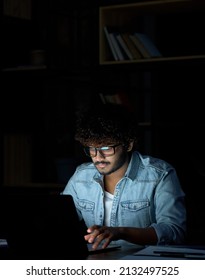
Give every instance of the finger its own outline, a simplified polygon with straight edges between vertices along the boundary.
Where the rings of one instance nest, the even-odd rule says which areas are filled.
[[[99,229],[99,226],[95,225],[92,226],[87,229],[88,234],[89,233],[92,233],[95,229]]]
[[[105,248],[110,244],[111,240],[109,238],[105,238],[107,239],[103,239],[105,240],[102,246],[103,250]]]
[[[87,242],[92,243],[93,243],[96,237],[92,234],[87,234],[89,235],[85,235],[84,238]]]
[[[96,239],[95,238],[95,242],[94,242],[92,247],[93,249],[97,249],[98,246],[100,246],[100,244],[103,240],[103,238],[104,240],[103,235],[98,235]]]
[[[98,237],[100,233],[98,229],[94,229],[92,232],[84,236],[85,240],[89,242],[89,243],[93,243],[97,237]]]
[[[106,230],[102,232],[100,234],[96,236],[94,243],[92,247],[95,249],[100,245],[103,240],[107,239],[106,244],[105,242],[105,247],[103,243],[102,248],[106,247],[110,242],[110,237],[109,239],[110,234],[108,230]],[[102,231],[102,229],[100,230]]]

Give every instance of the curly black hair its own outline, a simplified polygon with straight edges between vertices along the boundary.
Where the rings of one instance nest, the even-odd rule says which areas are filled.
[[[84,146],[89,146],[94,145],[99,146],[103,145],[118,144],[129,145],[130,142],[135,142],[137,139],[137,123],[135,115],[127,111],[126,108],[120,105],[110,104],[104,104],[94,108],[90,108],[82,114],[80,114],[76,124],[76,130],[75,139],[80,142]]]

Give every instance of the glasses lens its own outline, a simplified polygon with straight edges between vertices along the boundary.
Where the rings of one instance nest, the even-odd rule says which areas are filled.
[[[88,147],[89,153],[89,154],[91,157],[95,157],[97,153],[97,149],[93,147]]]
[[[114,147],[102,147],[99,149],[104,156],[110,156],[114,154]]]
[[[84,147],[84,151],[87,156],[91,157],[90,151],[90,147]]]
[[[99,151],[102,155],[106,157],[109,156],[114,155],[115,151],[115,148],[111,146],[106,146],[108,147],[102,147],[98,148],[92,147],[85,147],[84,150],[87,156],[94,157],[97,155],[97,151]]]

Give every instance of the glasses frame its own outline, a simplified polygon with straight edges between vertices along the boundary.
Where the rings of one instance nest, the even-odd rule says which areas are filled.
[[[98,148],[94,147],[89,147],[91,146],[85,147],[84,146],[84,151],[87,156],[93,158],[97,156],[97,151],[99,151],[102,156],[103,154],[103,157],[109,157],[114,155],[115,153],[115,148],[123,144],[115,144],[117,145],[103,146]],[[113,153],[109,155],[104,155],[103,153],[103,149],[105,149],[106,148],[113,148]],[[92,155],[91,157],[89,149],[91,148],[95,150],[95,155]]]

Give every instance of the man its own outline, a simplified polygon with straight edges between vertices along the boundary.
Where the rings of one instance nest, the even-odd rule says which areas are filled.
[[[112,241],[116,241],[121,244],[125,242],[144,245],[159,244],[178,244],[183,243],[186,229],[186,212],[184,204],[184,193],[180,185],[175,169],[169,164],[162,160],[148,156],[141,155],[138,151],[134,151],[134,145],[137,141],[136,125],[133,116],[126,111],[122,106],[109,104],[86,111],[78,120],[75,139],[83,145],[86,154],[91,158],[92,162],[80,165],[65,187],[63,194],[72,194],[80,219],[83,219],[87,227],[86,241],[93,244],[95,250],[100,244],[104,248]]]

